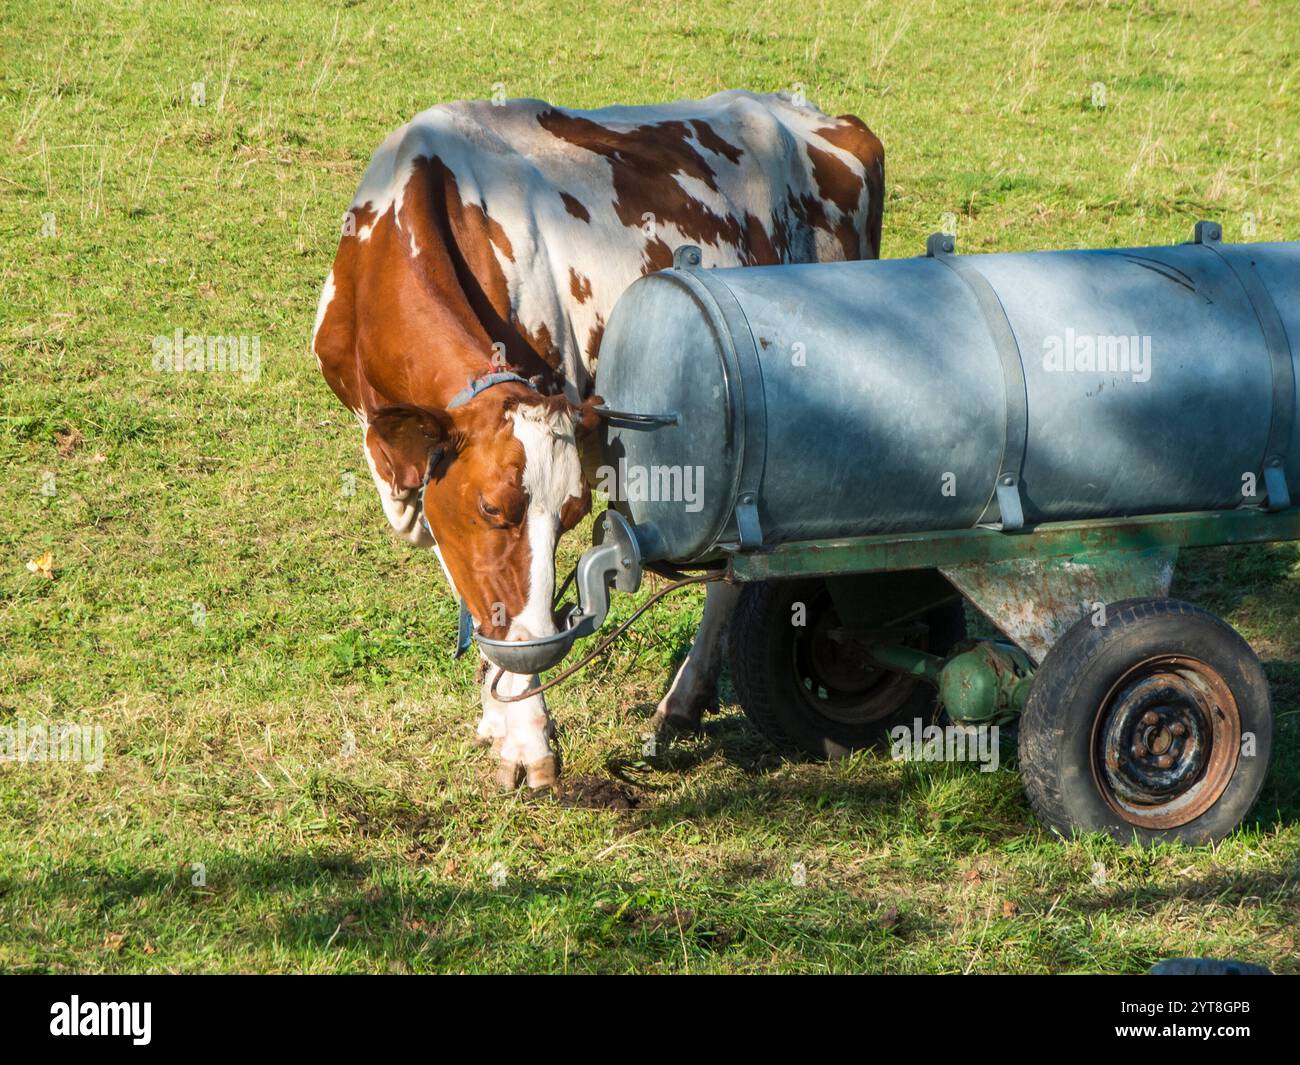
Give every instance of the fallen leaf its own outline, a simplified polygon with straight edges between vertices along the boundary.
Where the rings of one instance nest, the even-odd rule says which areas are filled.
[[[453,859],[449,859],[444,866],[442,871],[442,875],[447,878],[454,877],[458,871],[458,863]]]
[[[48,579],[54,579],[54,558],[52,552],[46,551],[41,555],[28,561],[25,566],[30,572],[40,575]]]
[[[216,293],[215,286],[209,282],[204,282],[197,287],[198,294],[201,298],[208,299],[215,297]]]
[[[964,881],[977,885],[982,883],[982,873],[977,869],[972,868],[965,871],[963,875]]]
[[[143,953],[149,956],[151,956],[157,953],[156,948],[150,943],[146,942],[143,947]]]
[[[891,929],[899,923],[899,915],[897,907],[890,906],[880,914],[877,920],[877,925],[882,929]]]
[[[1003,901],[1002,908],[1002,914],[1004,918],[1013,918],[1018,915],[1019,911],[1018,904],[1008,899]]]
[[[106,948],[115,952],[120,952],[124,946],[125,938],[125,934],[116,932],[108,932],[105,938],[103,946]]]

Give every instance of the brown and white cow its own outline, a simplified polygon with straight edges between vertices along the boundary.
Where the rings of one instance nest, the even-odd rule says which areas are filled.
[[[557,108],[537,100],[455,103],[433,107],[390,135],[375,153],[346,217],[343,235],[319,304],[312,347],[329,386],[360,421],[366,458],[391,526],[415,545],[433,548],[480,630],[490,638],[523,639],[552,634],[555,543],[591,509],[584,437],[591,427],[601,330],[619,294],[640,275],[669,266],[676,245],[699,244],[706,268],[877,257],[883,199],[883,153],[879,141],[856,116],[833,117],[787,96],[727,91],[700,101],[582,111]],[[542,696],[501,704],[489,692],[493,670],[486,671],[478,738],[500,754],[499,781],[544,788],[557,778],[553,733]],[[734,588],[711,584],[698,636],[657,712],[656,722],[697,728],[703,708],[715,701],[722,632],[735,600]],[[506,675],[497,690],[519,695],[537,678]]]

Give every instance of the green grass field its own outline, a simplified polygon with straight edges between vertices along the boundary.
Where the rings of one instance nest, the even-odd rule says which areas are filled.
[[[1266,663],[1280,720],[1274,771],[1247,825],[1217,848],[1140,850],[1099,838],[1058,843],[1034,822],[1009,753],[996,774],[862,755],[835,765],[782,763],[729,703],[698,739],[643,757],[645,723],[691,637],[701,596],[687,594],[656,607],[609,660],[552,694],[570,784],[560,800],[504,796],[492,785],[492,755],[470,747],[478,704],[472,664],[450,658],[456,616],[434,559],[394,542],[369,483],[354,421],[327,389],[307,348],[318,294],[334,253],[338,223],[370,153],[389,130],[431,103],[503,92],[582,107],[703,96],[723,88],[802,88],[827,111],[858,113],[886,143],[885,256],[915,255],[949,212],[965,251],[1166,243],[1188,238],[1196,218],[1221,219],[1227,239],[1300,239],[1300,15],[1287,0],[756,3],[499,4],[289,3],[269,5],[3,0],[0,49],[0,726],[71,720],[105,729],[103,771],[65,764],[0,764],[0,971],[640,971],[1139,972],[1166,955],[1229,955],[1300,973],[1300,554],[1294,546],[1189,553],[1174,591],[1238,626]],[[176,331],[259,337],[261,375],[156,373],[151,340]],[[48,552],[51,578],[26,566]]]

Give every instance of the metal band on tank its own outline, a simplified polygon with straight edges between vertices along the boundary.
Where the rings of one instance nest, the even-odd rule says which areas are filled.
[[[1004,307],[990,283],[970,261],[954,255],[954,238],[949,234],[937,233],[928,238],[926,254],[954,271],[974,295],[997,350],[1003,368],[1006,401],[1005,412],[1005,439],[996,482],[990,501],[996,498],[1003,530],[1021,529],[1025,522],[1020,490],[1020,481],[1027,446],[1028,428],[1027,386],[1022,356]]]
[[[711,297],[724,327],[719,332],[724,349],[729,347],[736,362],[736,386],[741,401],[739,466],[734,487],[734,509],[732,514],[740,547],[747,550],[761,547],[763,539],[758,507],[760,490],[766,455],[766,405],[761,364],[748,320],[735,296],[727,285],[711,278],[708,271],[701,268],[702,254],[696,245],[682,245],[674,251],[673,268],[691,281]]]
[[[1296,400],[1295,367],[1287,334],[1279,313],[1267,287],[1260,278],[1247,249],[1226,247],[1221,244],[1222,228],[1218,223],[1202,221],[1195,225],[1194,242],[1209,248],[1224,261],[1243,288],[1259,323],[1271,361],[1273,404],[1265,454],[1261,463],[1270,510],[1282,510],[1290,506],[1290,495],[1283,464],[1290,447],[1294,427]]]

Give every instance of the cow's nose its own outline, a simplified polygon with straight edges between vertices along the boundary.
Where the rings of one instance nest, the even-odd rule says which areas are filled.
[[[534,627],[523,624],[519,622],[513,622],[504,638],[509,641],[527,641],[553,635],[555,632],[533,632]]]

